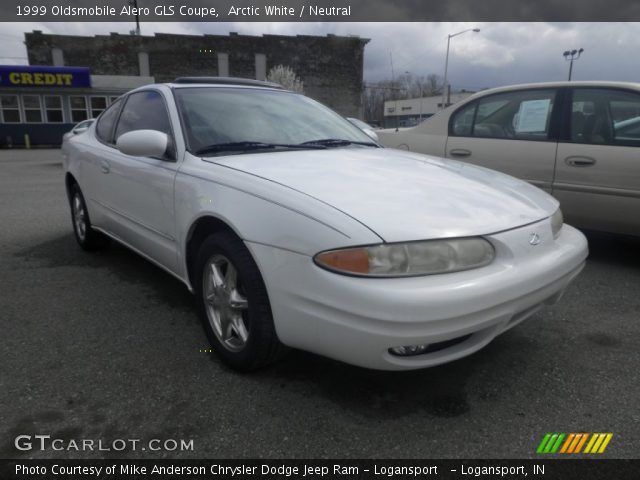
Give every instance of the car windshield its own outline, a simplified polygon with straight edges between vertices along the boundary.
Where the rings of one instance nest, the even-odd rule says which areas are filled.
[[[308,97],[294,93],[269,89],[221,87],[190,87],[174,89],[175,95],[183,122],[189,150],[194,153],[226,151],[224,144],[232,145],[234,150],[238,151],[238,145],[254,146],[267,145],[282,147],[318,148],[318,142],[326,147],[364,144],[376,146],[366,134],[335,112]]]

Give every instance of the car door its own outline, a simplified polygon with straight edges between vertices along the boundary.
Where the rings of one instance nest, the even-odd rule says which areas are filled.
[[[554,88],[540,88],[499,93],[480,98],[463,106],[452,113],[449,123],[449,133],[445,149],[446,157],[460,160],[500,171],[525,180],[550,192],[554,173],[554,166],[557,143],[557,117],[559,110],[559,90]]]
[[[560,200],[565,217],[568,222],[580,227],[627,234],[640,235],[640,92],[618,88],[594,88],[578,87],[571,90],[570,108],[566,112],[564,122],[567,126],[558,145],[556,174],[553,186],[553,194]]]
[[[109,194],[108,178],[105,176],[107,160],[113,153],[114,148],[113,141],[113,134],[116,122],[123,102],[119,100],[110,105],[99,117],[94,128],[94,138],[76,144],[82,151],[83,161],[79,165],[80,170],[79,175],[80,186],[86,201],[92,225],[107,231],[111,230],[111,217],[110,212],[106,205],[106,198]]]
[[[105,200],[111,219],[111,230],[113,234],[134,248],[171,271],[176,272],[177,259],[174,207],[174,181],[178,167],[174,150],[173,131],[166,102],[161,92],[154,90],[144,90],[129,94],[126,98],[115,129],[114,140],[129,131],[147,129],[160,131],[169,135],[169,147],[163,157],[142,157],[126,155],[115,148],[111,149],[108,157],[105,161],[108,172],[104,177],[108,187]]]

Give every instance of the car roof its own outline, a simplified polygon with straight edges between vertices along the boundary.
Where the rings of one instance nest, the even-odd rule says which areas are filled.
[[[490,93],[507,92],[527,89],[548,88],[571,87],[611,87],[624,88],[634,90],[640,90],[640,83],[613,81],[558,81],[554,82],[547,82],[531,83],[511,85],[482,90],[465,100],[471,99],[471,97],[476,98]]]
[[[178,77],[172,82],[165,84],[173,88],[200,86],[209,86],[228,87],[228,86],[261,88],[272,89],[285,90],[283,86],[277,83],[245,78],[233,77],[206,77],[193,76],[189,77]]]

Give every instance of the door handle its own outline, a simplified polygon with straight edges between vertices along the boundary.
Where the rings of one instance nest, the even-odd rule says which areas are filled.
[[[449,152],[451,156],[462,157],[466,157],[470,156],[472,152],[470,150],[464,149],[454,149]]]
[[[566,158],[565,159],[565,163],[570,166],[577,167],[587,167],[592,166],[596,164],[596,160],[594,158],[582,156],[571,156]]]
[[[102,173],[107,174],[110,172],[110,167],[109,163],[103,160],[100,163],[100,168],[102,172]]]

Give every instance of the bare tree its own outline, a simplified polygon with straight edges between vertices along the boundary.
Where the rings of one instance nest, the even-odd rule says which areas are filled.
[[[408,72],[407,72],[398,78],[399,83],[403,86],[405,94],[403,98],[415,98],[441,95],[443,80],[439,75],[434,74],[430,74],[426,76],[415,76]]]
[[[289,66],[278,65],[270,69],[266,79],[271,82],[280,84],[286,89],[300,93],[304,93],[304,83]]]
[[[384,102],[390,100],[395,100],[405,98],[405,94],[399,81],[384,80],[375,83],[367,84],[364,91],[363,100],[364,119],[368,122],[372,122],[382,124],[384,117]]]
[[[441,95],[443,79],[438,75],[434,74],[416,77],[409,72],[405,72],[394,80],[384,80],[372,83],[366,85],[363,96],[363,103],[364,117],[365,121],[370,122],[382,123],[384,119],[384,103],[385,101]]]

